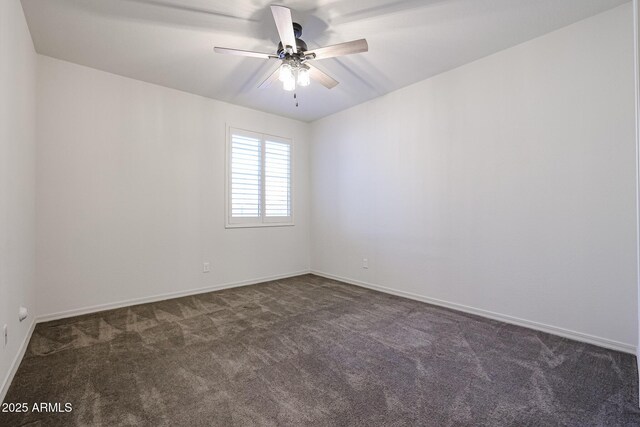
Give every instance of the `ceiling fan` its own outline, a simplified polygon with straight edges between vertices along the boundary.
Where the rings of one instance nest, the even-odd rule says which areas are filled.
[[[307,87],[310,83],[310,79],[314,79],[329,89],[334,87],[339,83],[330,76],[309,63],[311,61],[364,52],[368,52],[368,45],[366,39],[361,39],[320,48],[308,50],[305,42],[300,38],[302,34],[302,26],[292,21],[291,12],[289,8],[282,6],[272,5],[271,9],[279,35],[281,41],[278,45],[276,54],[272,54],[219,47],[214,48],[215,52],[219,53],[267,59],[275,58],[281,60],[282,64],[258,86],[262,89],[271,85],[274,81],[279,80],[283,83],[283,88],[288,91],[294,91],[297,85]]]

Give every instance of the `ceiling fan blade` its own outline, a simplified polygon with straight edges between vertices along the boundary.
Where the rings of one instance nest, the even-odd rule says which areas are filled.
[[[293,23],[290,9],[286,7],[273,5],[272,4],[271,9],[278,32],[282,43],[283,47],[290,46],[292,47],[294,53],[297,53],[296,41],[293,29]]]
[[[309,72],[310,77],[329,89],[331,89],[340,83],[334,79],[330,76],[324,72],[313,66],[308,63],[305,65],[309,66]]]
[[[314,59],[323,59],[340,56],[364,52],[368,52],[368,44],[365,38],[353,41],[341,43],[308,51],[304,52],[304,56],[312,55]]]
[[[235,49],[218,47],[214,47],[214,51],[217,53],[235,55],[242,56],[259,58],[264,59],[277,58],[277,56],[265,53],[250,51]]]
[[[275,69],[259,86],[260,89],[268,88],[273,83],[278,80],[280,68],[280,64],[278,64],[278,65]]]

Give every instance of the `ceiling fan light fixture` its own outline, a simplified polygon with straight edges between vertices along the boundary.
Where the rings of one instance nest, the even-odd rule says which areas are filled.
[[[294,80],[293,71],[291,65],[285,62],[281,65],[279,73],[279,80],[284,83],[285,83],[290,80]]]
[[[301,65],[299,69],[298,68],[297,79],[297,84],[302,87],[304,87],[309,86],[310,82],[310,80],[309,67],[305,65]]]
[[[286,91],[291,91],[295,90],[296,86],[296,81],[292,74],[291,77],[283,82],[283,89]]]
[[[368,45],[365,39],[355,40],[309,50],[305,41],[301,39],[302,33],[302,26],[292,21],[291,10],[285,6],[271,5],[270,7],[280,40],[277,46],[275,54],[220,47],[214,47],[214,51],[218,53],[264,59],[276,59],[282,61],[281,65],[273,70],[269,76],[265,78],[258,88],[267,88],[277,80],[282,81],[284,90],[291,91],[295,90],[296,86],[304,87],[309,85],[312,78],[328,89],[335,87],[339,83],[326,73],[311,65],[307,65],[306,62],[329,58],[333,58],[368,51]]]

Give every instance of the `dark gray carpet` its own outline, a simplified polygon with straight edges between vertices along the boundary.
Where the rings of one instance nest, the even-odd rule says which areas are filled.
[[[80,425],[219,426],[321,425],[390,426],[420,425],[437,426],[590,426],[640,425],[635,357],[538,332],[352,286],[310,275],[99,313],[39,324],[4,402],[71,402],[74,411],[62,414],[0,414],[1,426],[25,425],[60,426]]]

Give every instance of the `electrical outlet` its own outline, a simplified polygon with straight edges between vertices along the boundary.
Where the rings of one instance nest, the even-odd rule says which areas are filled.
[[[4,346],[5,348],[8,342],[8,326],[6,323],[3,327]]]
[[[209,262],[205,262],[204,264],[203,262],[203,273],[209,273],[210,271],[210,264]]]
[[[364,269],[368,269],[369,267],[368,259],[367,258],[363,258],[362,263],[362,268]]]

